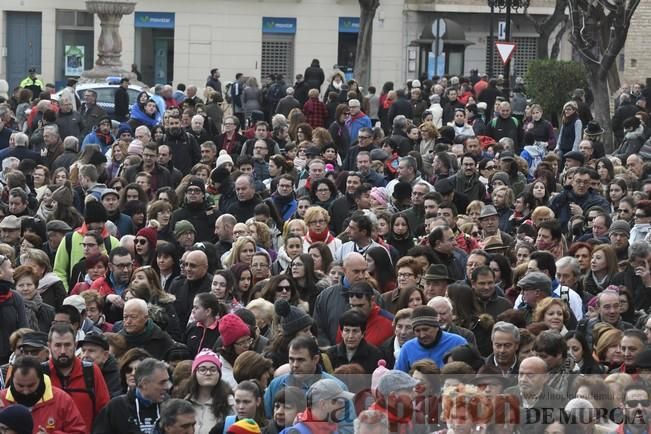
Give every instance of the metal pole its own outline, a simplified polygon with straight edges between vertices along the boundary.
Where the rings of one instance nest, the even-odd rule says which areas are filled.
[[[440,18],[438,18],[436,22],[436,26],[435,45],[435,62],[434,75],[438,75],[438,63],[440,52],[439,54],[439,49],[440,27]]]
[[[493,77],[493,64],[495,44],[494,31],[494,2],[491,0],[488,2],[490,3],[489,32],[489,59],[488,63],[487,72],[489,79]]]
[[[511,58],[504,65],[504,97],[506,98],[506,102],[510,100],[510,68]],[[511,37],[511,12],[512,0],[506,0],[506,18],[505,33],[506,41],[512,42]]]

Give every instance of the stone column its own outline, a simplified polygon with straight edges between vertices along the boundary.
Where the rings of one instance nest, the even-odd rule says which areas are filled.
[[[102,82],[109,76],[114,76],[127,77],[132,81],[136,79],[136,76],[128,70],[122,68],[121,56],[122,46],[122,42],[119,30],[119,26],[122,16],[132,14],[135,8],[136,1],[126,0],[86,0],[86,7],[87,11],[97,14],[100,19],[101,32],[98,40],[97,51],[97,58],[94,69],[83,72],[79,82]]]

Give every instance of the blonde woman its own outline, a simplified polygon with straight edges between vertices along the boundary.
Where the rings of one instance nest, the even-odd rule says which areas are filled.
[[[254,238],[250,236],[242,236],[235,241],[231,250],[227,255],[225,259],[222,260],[223,265],[230,268],[233,265],[237,263],[243,263],[249,266],[251,266],[253,256],[256,251],[256,242]]]
[[[533,322],[541,322],[548,326],[552,330],[559,332],[563,337],[568,331],[565,325],[570,318],[569,311],[565,302],[559,298],[546,297],[537,303],[533,316]]]
[[[304,221],[308,229],[303,238],[304,251],[306,253],[310,245],[316,242],[324,242],[329,248],[334,256],[336,251],[338,251],[341,247],[342,243],[340,239],[334,237],[329,230],[330,216],[328,212],[324,208],[317,206],[308,207],[304,217]]]

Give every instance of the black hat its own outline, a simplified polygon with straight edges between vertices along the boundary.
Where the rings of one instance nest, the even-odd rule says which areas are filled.
[[[210,177],[211,181],[215,184],[220,184],[224,182],[230,177],[230,173],[228,169],[225,167],[218,167],[212,171]]]
[[[305,151],[305,155],[311,157],[315,157],[321,155],[321,151],[319,147],[317,146],[308,146]]]
[[[105,223],[107,219],[107,214],[106,210],[102,204],[94,200],[87,203],[84,215],[84,219],[86,224],[95,223]]]
[[[112,127],[112,122],[109,116],[103,116],[99,118],[97,122],[97,126],[104,122],[108,122]]]
[[[577,151],[570,151],[564,155],[565,160],[570,159],[575,160],[579,162],[583,165],[585,161],[585,157],[584,156],[581,152]]]
[[[205,193],[205,185],[204,180],[196,176],[192,176],[189,182],[187,187],[197,187],[201,189],[202,193]]]
[[[4,425],[9,429],[14,431],[19,434],[31,434],[33,430],[33,419],[30,410],[25,406],[18,404],[14,404],[0,410],[0,423]]]
[[[598,122],[593,120],[593,121],[588,122],[587,126],[584,130],[584,134],[594,136],[603,134],[604,132],[603,128],[600,126]]]
[[[24,335],[22,340],[20,346],[21,347],[25,346],[35,348],[47,348],[48,335],[43,332],[29,332]]]
[[[405,200],[411,198],[412,191],[412,187],[410,183],[401,181],[394,186],[394,189],[392,195],[396,200]]]
[[[388,158],[388,154],[382,149],[374,149],[370,151],[370,157],[372,161],[380,161],[385,162]]]
[[[31,68],[29,68],[28,73],[36,73],[36,69],[33,67]]]
[[[450,193],[455,190],[455,183],[453,179],[449,178],[445,178],[437,181],[434,186],[436,192],[438,192],[443,195],[446,195]]]
[[[503,152],[502,152],[499,157],[500,160],[503,161],[513,161],[515,160],[515,156],[513,152],[508,150]]]
[[[291,305],[285,300],[277,300],[274,305],[276,314],[281,317],[281,325],[283,336],[288,337],[295,336],[300,331],[313,325],[313,320],[306,312],[299,308]]]
[[[85,344],[91,344],[96,345],[100,347],[105,350],[109,350],[109,343],[107,338],[103,334],[92,331],[87,333],[83,339],[78,341],[78,347],[82,347],[84,343]]]

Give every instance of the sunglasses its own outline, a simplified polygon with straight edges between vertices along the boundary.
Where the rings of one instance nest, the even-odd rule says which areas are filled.
[[[276,289],[276,292],[291,292],[291,286],[284,285],[282,286],[278,285]]]
[[[145,245],[147,242],[147,240],[145,239],[135,239],[134,242],[134,244]]]
[[[640,400],[627,400],[626,402],[626,406],[632,408],[634,408],[638,406],[638,405],[642,405],[643,407],[647,407],[651,404],[651,400],[647,399],[644,399]]]

